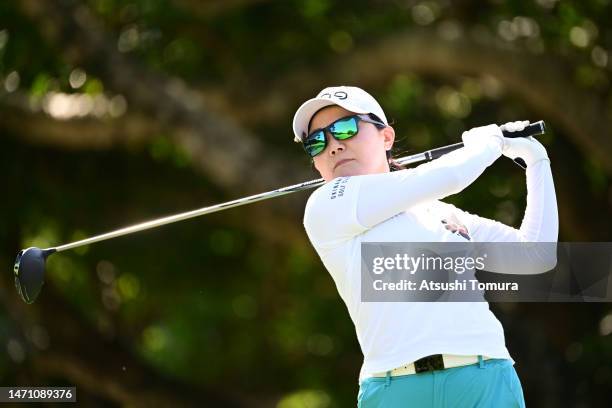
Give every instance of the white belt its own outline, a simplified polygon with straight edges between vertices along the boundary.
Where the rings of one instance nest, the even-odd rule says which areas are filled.
[[[476,355],[465,356],[461,355],[453,355],[443,354],[442,357],[444,367],[437,368],[439,369],[443,369],[473,364],[478,363],[478,356]],[[391,370],[390,376],[397,376],[415,374],[417,373],[414,362]],[[386,377],[386,372],[381,372],[372,374],[372,377]],[[491,358],[492,357],[482,356],[483,361]],[[422,360],[417,360],[418,362]]]

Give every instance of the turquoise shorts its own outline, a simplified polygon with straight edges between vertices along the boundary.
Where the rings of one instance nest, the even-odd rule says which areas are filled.
[[[514,408],[525,408],[525,403],[521,383],[511,361],[506,359],[488,359],[475,364],[409,375],[368,378],[361,382],[358,397],[358,408],[407,408],[411,407],[422,408],[469,408],[477,407]]]

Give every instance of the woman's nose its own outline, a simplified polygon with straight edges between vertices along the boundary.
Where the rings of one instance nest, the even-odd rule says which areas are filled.
[[[344,150],[346,148],[345,147],[342,141],[339,141],[330,135],[328,135],[328,144],[329,154],[333,156],[339,152]]]

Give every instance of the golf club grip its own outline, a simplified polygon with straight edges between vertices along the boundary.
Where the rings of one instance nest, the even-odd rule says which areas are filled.
[[[425,153],[427,160],[434,160],[444,155],[460,148],[463,147],[463,143],[461,142],[459,143],[458,143],[442,147],[433,149],[426,152]]]
[[[519,137],[523,137],[534,136],[542,134],[545,132],[545,125],[544,121],[539,121],[530,124],[526,126],[523,130],[519,131],[513,132],[502,130],[504,137],[512,138]],[[462,147],[463,147],[463,142],[454,144],[434,149],[424,152],[428,160],[433,160]]]
[[[546,130],[544,121],[540,120],[540,121],[532,123],[528,125],[522,130],[513,132],[504,130],[502,130],[503,136],[508,138],[525,137],[534,136],[543,134]]]

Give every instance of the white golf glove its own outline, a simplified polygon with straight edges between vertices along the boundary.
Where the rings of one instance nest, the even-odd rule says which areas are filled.
[[[467,131],[463,132],[462,137],[464,147],[469,149],[474,148],[482,148],[482,146],[487,145],[491,146],[501,152],[503,151],[506,138],[504,138],[500,127],[494,124],[473,128]]]
[[[530,136],[528,137],[504,138],[504,148],[501,150],[503,155],[514,160],[518,158],[522,159],[528,167],[542,160],[549,160],[546,149],[544,147],[538,140]],[[500,128],[507,131],[512,132],[523,130],[529,123],[529,121],[516,121],[514,122],[509,122],[501,126]]]

